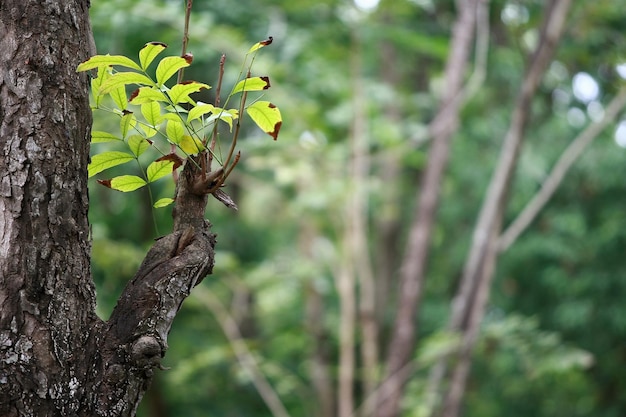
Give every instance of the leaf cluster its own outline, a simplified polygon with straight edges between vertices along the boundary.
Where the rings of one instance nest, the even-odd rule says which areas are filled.
[[[195,81],[181,81],[171,86],[166,85],[175,75],[191,65],[194,57],[190,54],[163,57],[158,63],[153,73],[147,71],[155,60],[168,46],[161,42],[149,42],[138,52],[139,63],[123,55],[96,55],[78,66],[77,71],[98,71],[91,83],[94,110],[103,110],[119,116],[119,132],[92,131],[92,143],[125,143],[125,151],[109,150],[93,155],[88,168],[88,174],[90,178],[110,168],[135,161],[142,167],[139,158],[149,149],[155,149],[160,156],[150,161],[141,176],[133,175],[122,175],[98,181],[102,185],[123,192],[135,191],[174,172],[192,155],[206,154],[209,161],[215,160],[222,168],[217,187],[221,185],[238,160],[238,155],[229,166],[236,144],[240,121],[240,115],[244,110],[257,126],[276,140],[282,123],[281,112],[272,102],[257,100],[246,106],[247,92],[264,91],[270,87],[270,81],[268,76],[251,77],[250,72],[254,56],[259,49],[271,43],[272,38],[254,44],[247,53],[253,55],[246,74],[237,82],[226,99],[224,107],[218,107],[219,96],[215,105],[194,100],[191,95],[212,87],[207,84]],[[218,134],[218,122],[226,124],[232,136],[229,156],[224,160],[214,152]],[[154,207],[165,207],[173,202],[173,198],[163,198],[154,203]],[[235,95],[239,95],[239,108],[227,108],[228,103]],[[108,95],[115,107],[107,107],[104,100]],[[136,86],[131,95],[127,94],[127,86]]]

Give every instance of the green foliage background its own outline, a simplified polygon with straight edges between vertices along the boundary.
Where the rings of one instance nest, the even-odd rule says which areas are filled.
[[[323,295],[325,342],[331,364],[337,361],[338,300],[333,279],[342,256],[350,136],[353,114],[354,74],[350,59],[359,50],[372,165],[368,183],[371,258],[379,280],[386,280],[390,295],[380,316],[385,341],[394,312],[395,279],[427,146],[420,140],[437,107],[437,94],[447,53],[454,8],[452,1],[383,0],[373,12],[361,12],[348,0],[289,1],[285,0],[194,1],[189,48],[195,58],[185,77],[215,85],[220,54],[227,54],[226,86],[235,81],[244,54],[253,43],[272,35],[275,42],[258,57],[254,71],[272,78],[271,100],[281,108],[284,123],[277,143],[249,125],[241,141],[242,159],[227,187],[241,210],[233,212],[212,200],[206,212],[219,238],[215,272],[201,284],[221,300],[238,322],[250,350],[292,417],[319,415],[311,383],[311,353],[316,341],[306,323],[306,297],[311,288]],[[589,147],[538,219],[501,258],[467,394],[466,416],[623,416],[626,412],[626,267],[624,260],[626,245],[626,151],[614,144],[614,125]],[[445,339],[444,328],[480,203],[508,125],[510,110],[524,70],[528,37],[540,22],[543,1],[493,1],[490,6],[491,35],[486,81],[464,109],[443,190],[420,327],[424,342],[415,353],[421,364],[408,385],[404,416],[425,416],[429,364]],[[599,101],[606,104],[625,81],[617,76],[614,66],[626,61],[625,9],[619,0],[576,1],[562,45],[533,104],[533,119],[514,187],[506,223],[510,222],[538,188],[557,157],[582,128],[567,121],[570,108],[587,109],[572,95],[572,76],[582,71],[592,75],[600,87]],[[193,295],[183,307],[171,332],[165,364],[172,369],[159,373],[139,412],[139,416],[271,416],[247,374],[241,368],[211,309],[202,298]],[[133,274],[155,235],[170,230],[169,209],[155,212],[159,232],[155,232],[147,192],[125,195],[94,184],[90,184],[93,233],[93,273],[97,282],[100,315],[107,318],[120,291]],[[134,55],[149,40],[168,43],[170,55],[180,48],[184,11],[182,0],[105,0],[92,3],[92,22],[99,53]],[[505,25],[501,18],[504,8],[521,6],[523,20]],[[159,197],[172,195],[174,186],[161,180],[152,191]],[[389,160],[399,169],[392,183],[385,180]],[[108,120],[96,119],[96,130],[106,130]],[[391,264],[391,274],[386,274],[383,263]]]

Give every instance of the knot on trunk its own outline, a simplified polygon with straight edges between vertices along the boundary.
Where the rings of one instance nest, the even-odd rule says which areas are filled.
[[[162,358],[167,347],[162,345],[157,337],[152,335],[145,335],[140,337],[135,341],[133,343],[131,347],[131,361],[138,369],[148,370],[160,365],[161,358]]]

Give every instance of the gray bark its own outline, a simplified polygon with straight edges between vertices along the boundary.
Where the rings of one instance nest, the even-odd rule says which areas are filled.
[[[109,321],[104,323],[96,316],[94,286],[90,273],[87,177],[91,116],[88,100],[87,74],[76,72],[76,66],[88,58],[91,50],[87,0],[1,0],[0,6],[0,215],[0,416],[132,416],[167,348],[167,337],[173,318],[191,289],[212,269],[215,238],[203,216],[207,197],[190,191],[199,174],[189,163],[178,183],[173,233],[158,240],[123,293]]]

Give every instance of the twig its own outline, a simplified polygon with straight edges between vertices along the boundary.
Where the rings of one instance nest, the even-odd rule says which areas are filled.
[[[233,318],[219,300],[207,289],[201,286],[197,286],[191,294],[200,301],[212,312],[228,340],[234,352],[241,367],[249,374],[256,389],[274,417],[290,417],[278,395],[263,374],[256,361],[243,340],[237,324]]]
[[[189,37],[189,25],[190,17],[193,1],[194,0],[187,0],[185,14],[184,30],[183,35],[181,56],[184,56],[187,52],[187,48]],[[183,80],[184,72],[184,68],[181,68],[178,72],[178,76],[177,83],[181,83]]]

